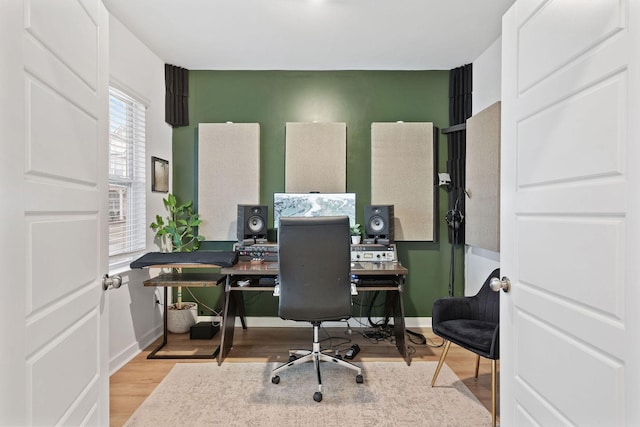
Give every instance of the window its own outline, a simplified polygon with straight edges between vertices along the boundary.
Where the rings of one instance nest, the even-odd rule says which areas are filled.
[[[145,168],[145,106],[118,89],[110,87],[109,138],[109,201],[108,205],[109,227],[109,254],[111,267],[127,263],[146,248],[146,206],[145,195],[146,191]]]

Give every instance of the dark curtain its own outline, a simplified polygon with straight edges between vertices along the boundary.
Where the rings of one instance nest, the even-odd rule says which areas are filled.
[[[454,244],[460,244],[464,242],[464,223],[463,218],[465,210],[465,166],[466,144],[466,128],[447,133],[448,143],[448,152],[447,169],[451,179],[451,185],[449,193],[449,206],[448,219],[458,220],[457,227],[449,226],[449,241]],[[449,115],[450,127],[457,125],[462,125],[466,123],[466,119],[470,117],[472,112],[472,63],[450,70],[449,105]]]
[[[174,66],[169,64],[165,64],[165,87],[166,91],[165,98],[165,121],[173,127],[188,126],[189,123],[188,118],[188,70],[180,67]]]

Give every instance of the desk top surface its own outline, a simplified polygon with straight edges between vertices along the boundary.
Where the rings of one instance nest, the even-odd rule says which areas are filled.
[[[355,275],[407,275],[408,269],[397,262],[351,262],[351,273]],[[238,275],[277,275],[279,271],[278,262],[269,262],[253,263],[249,261],[241,261],[230,267],[224,267],[220,269],[221,274]]]

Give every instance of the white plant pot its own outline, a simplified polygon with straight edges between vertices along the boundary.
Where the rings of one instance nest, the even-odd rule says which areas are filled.
[[[361,236],[351,236],[352,245],[353,244],[360,244],[361,240]]]
[[[191,326],[195,325],[197,321],[197,304],[192,302],[182,302],[183,308],[178,310],[175,303],[168,306],[167,315],[167,328],[169,332],[177,334],[185,333],[190,331]]]

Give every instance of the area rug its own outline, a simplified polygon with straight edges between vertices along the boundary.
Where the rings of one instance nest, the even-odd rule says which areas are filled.
[[[271,382],[271,370],[278,365],[270,363],[239,363],[227,362],[219,366],[214,363],[178,363],[124,425],[130,427],[145,426],[244,426],[368,426],[453,426],[457,427],[491,425],[491,414],[445,364],[441,370],[436,386],[432,388],[430,382],[436,366],[436,362],[417,362],[409,366],[400,362],[361,362],[364,384],[356,384],[354,372],[329,363],[322,363],[323,397],[321,402],[314,402],[313,395],[317,390],[316,377],[311,363],[297,366],[281,373],[279,385]]]

